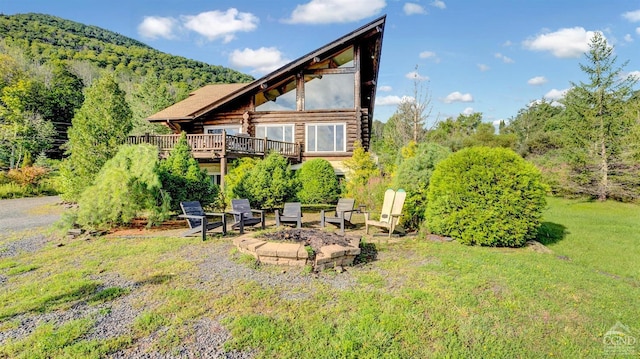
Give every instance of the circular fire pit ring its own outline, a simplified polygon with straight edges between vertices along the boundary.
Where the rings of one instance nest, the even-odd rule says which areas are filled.
[[[329,268],[352,265],[355,258],[360,252],[360,238],[356,237],[343,236],[333,233],[316,229],[284,229],[279,231],[263,234],[259,236],[247,235],[234,239],[234,243],[240,252],[254,256],[260,263],[291,266],[301,266],[312,265],[315,271],[319,271]]]

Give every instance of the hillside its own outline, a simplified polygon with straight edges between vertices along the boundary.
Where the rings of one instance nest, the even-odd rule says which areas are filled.
[[[13,15],[0,15],[0,36],[7,45],[20,47],[29,57],[40,62],[63,60],[89,61],[101,68],[107,68],[143,76],[149,73],[155,73],[161,81],[172,82],[187,82],[193,87],[211,83],[226,83],[251,82],[252,77],[231,69],[164,53],[154,49],[141,42],[95,26],[90,26],[53,16],[41,14],[30,13]]]

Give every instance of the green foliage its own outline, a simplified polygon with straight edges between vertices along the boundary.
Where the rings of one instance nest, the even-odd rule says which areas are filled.
[[[0,36],[9,44],[24,49],[29,57],[39,62],[46,62],[55,60],[87,62],[104,69],[143,76],[154,73],[162,82],[173,83],[190,83],[193,89],[209,83],[230,83],[251,81],[252,77],[230,69],[160,52],[138,41],[98,27],[90,26],[48,15],[29,13],[31,14],[0,15]]]
[[[229,201],[235,198],[249,198],[250,195],[246,187],[246,180],[255,166],[259,161],[258,159],[249,157],[243,157],[232,162],[229,167],[230,167],[224,179],[225,189],[224,188],[225,198]]]
[[[586,193],[603,200],[609,198],[617,184],[612,175],[621,169],[627,167],[635,169],[631,172],[624,170],[626,175],[637,176],[636,165],[621,160],[621,154],[629,148],[629,143],[624,141],[634,126],[638,126],[637,115],[626,111],[625,104],[629,102],[633,94],[633,88],[637,81],[636,77],[624,75],[623,70],[626,63],[617,68],[615,52],[600,32],[596,32],[589,45],[590,49],[585,55],[588,64],[580,64],[580,68],[588,77],[588,83],[573,84],[564,101],[567,111],[566,121],[567,145],[573,150],[582,154],[584,162],[574,164],[579,172],[588,172],[591,178],[583,187]],[[636,189],[635,197],[640,195]]]
[[[10,170],[7,172],[0,172],[0,199],[29,197],[32,196],[53,195],[58,194],[56,183],[57,176],[51,169],[41,166],[29,166]]]
[[[340,195],[340,186],[335,171],[329,162],[324,159],[313,159],[302,164],[301,168],[297,172],[297,178],[301,185],[301,189],[297,195],[298,199],[303,203],[308,204],[327,204],[337,202]]]
[[[68,130],[69,141],[66,146],[69,156],[60,170],[65,184],[63,197],[68,200],[76,200],[81,192],[90,184],[106,161],[114,156],[120,145],[124,143],[132,127],[131,116],[131,111],[125,99],[125,95],[111,75],[105,75],[95,82],[87,91],[84,103],[72,120],[73,126]]]
[[[43,95],[43,83],[25,77],[11,78],[12,81],[0,89],[0,167],[3,163],[10,168],[20,167],[25,158],[34,158],[39,154],[51,147],[54,139],[55,131],[53,124],[43,119],[42,115],[38,112],[40,99]]]
[[[171,199],[170,208],[175,211],[180,211],[180,202],[189,201],[200,201],[203,206],[211,205],[217,199],[219,192],[218,186],[213,183],[204,170],[199,167],[198,163],[192,156],[191,151],[186,138],[186,133],[183,132],[179,140],[171,152],[168,158],[160,162],[159,171],[162,186],[169,195]]]
[[[370,154],[364,150],[360,142],[354,143],[354,150],[351,158],[343,162],[344,166],[348,169],[345,186],[346,196],[355,199],[357,205],[363,205],[369,208],[375,208],[376,201],[372,196],[372,187],[380,186],[384,187],[383,180],[379,175],[380,171]]]
[[[248,199],[253,207],[269,209],[281,207],[286,202],[294,200],[298,191],[299,184],[287,161],[283,156],[276,152],[272,152],[267,157],[256,164],[244,181],[243,187],[248,195]]]
[[[143,144],[143,145],[123,145],[116,155],[105,164],[96,177],[94,184],[84,190],[78,202],[79,206],[77,221],[81,226],[101,229],[128,223],[134,218],[144,214],[149,216],[149,222],[153,224],[164,219],[168,213],[169,198],[161,192],[162,186],[157,170],[158,164],[158,151],[155,146]]]
[[[412,150],[402,151],[411,153],[413,151],[412,156],[404,159],[400,164],[394,176],[393,185],[394,188],[402,188],[408,193],[404,205],[402,222],[404,227],[409,230],[413,230],[418,229],[419,225],[423,221],[427,203],[427,192],[431,176],[437,164],[444,159],[449,156],[451,152],[445,147],[436,144],[428,143],[422,143],[416,148]]]
[[[465,149],[453,154],[438,164],[432,176],[427,198],[426,221],[425,227],[428,232],[452,237],[466,244],[477,244],[489,246],[503,246],[516,247],[521,246],[529,239],[535,238],[545,204],[545,186],[541,183],[539,170],[512,151],[500,148],[475,147]]]

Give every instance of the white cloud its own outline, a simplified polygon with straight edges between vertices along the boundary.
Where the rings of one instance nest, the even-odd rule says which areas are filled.
[[[637,27],[639,28],[635,28],[637,29],[635,30],[638,35],[640,35],[640,27]]]
[[[255,30],[259,22],[259,18],[250,13],[240,12],[234,8],[230,8],[226,12],[216,11],[205,12],[195,15],[185,15],[181,17],[184,22],[184,26],[188,29],[198,33],[210,40],[215,40],[222,37],[223,42],[227,43],[234,39],[237,32],[249,32]]]
[[[438,0],[436,0],[431,3],[431,6],[441,9],[445,9],[446,7],[446,5],[444,1]]]
[[[377,106],[396,106],[403,102],[404,98],[405,97],[401,97],[393,95],[389,95],[389,96],[376,97],[375,104]]]
[[[413,80],[415,79],[416,80],[428,81],[430,78],[427,76],[420,75],[417,71],[413,71],[406,74],[405,73],[405,78]]]
[[[289,19],[284,20],[284,22],[295,24],[301,23],[314,24],[341,23],[354,22],[378,14],[386,5],[386,0],[352,0],[348,1],[338,0],[311,0],[308,3],[296,6]]]
[[[490,67],[488,65],[484,64],[477,64],[478,67],[480,71],[484,72],[490,70]]]
[[[464,102],[472,102],[474,101],[472,95],[469,93],[463,94],[457,91],[455,91],[446,96],[442,101],[445,103]]]
[[[640,10],[637,10],[633,11],[625,12],[622,16],[622,17],[631,22],[639,22],[640,20]]]
[[[494,120],[492,123],[493,126],[497,126],[496,127],[500,125],[502,121],[505,121],[501,119],[496,119],[498,120]]]
[[[640,81],[640,71],[633,71],[631,72],[626,76],[631,77],[632,77],[636,79],[638,81]]]
[[[472,107],[469,107],[465,108],[462,112],[463,114],[468,116],[469,115],[473,114],[475,112],[473,108]]]
[[[532,38],[523,41],[523,46],[527,49],[534,51],[549,51],[555,56],[561,58],[577,58],[589,50],[589,43],[594,34],[594,31],[588,31],[581,27],[575,27],[573,28],[564,28],[554,32],[544,33]]]
[[[541,85],[546,83],[549,81],[543,76],[537,76],[528,80],[527,83],[534,86]]]
[[[377,87],[378,91],[384,92],[388,92],[392,91],[392,87],[387,85],[383,85],[381,86]]]
[[[427,14],[427,12],[424,7],[418,4],[412,3],[405,3],[403,7],[403,10],[405,14],[406,15]]]
[[[255,69],[252,71],[259,73],[268,73],[284,65],[290,61],[282,56],[282,53],[274,47],[262,47],[258,49],[252,49],[246,48],[243,50],[234,50],[229,56],[229,61],[231,65],[243,68],[249,67]]]
[[[557,90],[559,89],[552,89],[543,96],[544,98],[548,100],[555,101],[559,100],[565,97],[565,96],[569,90],[570,89]]]
[[[145,16],[142,23],[138,27],[138,32],[143,38],[150,39],[154,39],[161,38],[170,39],[175,38],[173,32],[178,22],[173,18],[167,17]]]
[[[514,63],[514,60],[500,53],[496,53],[494,56],[499,59],[500,59],[505,63]]]
[[[440,59],[435,52],[431,51],[424,51],[419,54],[419,58],[424,59],[431,59],[432,61],[436,63],[440,63],[441,60]]]
[[[624,40],[627,42],[633,42],[633,36],[632,38],[631,34],[627,34],[624,36]]]
[[[502,46],[506,47],[510,47],[514,45],[513,44],[512,41],[508,40],[504,42]]]

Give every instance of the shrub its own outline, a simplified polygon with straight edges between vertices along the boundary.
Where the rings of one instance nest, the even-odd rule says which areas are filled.
[[[245,186],[246,180],[253,169],[260,160],[249,157],[245,157],[236,160],[231,165],[224,179],[224,194],[227,201],[236,198],[249,198],[250,196]]]
[[[295,199],[298,188],[298,183],[293,174],[286,159],[277,152],[272,152],[264,159],[256,163],[252,170],[244,181],[244,188],[247,192],[249,201],[253,207],[260,208],[274,208],[281,207],[284,203]]]
[[[325,204],[336,203],[340,195],[340,185],[334,170],[330,163],[324,159],[313,159],[302,164],[301,168],[296,173],[299,183],[300,181],[301,188],[297,195],[298,199],[302,202],[308,204]]]
[[[41,179],[47,175],[49,171],[45,167],[30,166],[12,169],[7,173],[7,177],[14,182],[22,186],[27,187],[36,187]]]
[[[351,158],[344,161],[343,164],[348,169],[347,173],[345,187],[347,197],[354,198],[357,204],[365,206],[369,209],[373,209],[377,201],[372,196],[371,188],[386,187],[386,180],[380,176],[380,172],[376,164],[369,153],[365,151],[359,142],[354,143],[354,152]]]
[[[108,160],[98,174],[93,184],[83,191],[78,202],[79,206],[77,222],[84,227],[101,228],[109,228],[114,226],[128,223],[137,216],[144,214],[149,214],[149,223],[163,220],[168,212],[168,197],[161,192],[162,185],[157,171],[158,159],[158,151],[155,146],[144,144],[140,145],[123,145],[112,159]]]
[[[176,211],[180,211],[180,202],[198,200],[204,206],[210,205],[217,200],[219,192],[218,186],[213,183],[204,170],[200,168],[197,161],[192,157],[190,148],[186,139],[186,135],[184,131],[167,159],[161,161],[159,168],[160,179],[162,183],[162,188],[170,195],[170,209]]]
[[[450,155],[450,150],[443,146],[437,144],[427,143],[423,143],[413,151],[412,156],[404,159],[399,165],[395,174],[393,183],[393,187],[397,189],[403,188],[407,193],[407,197],[404,205],[402,223],[406,230],[416,230],[424,219],[424,215],[427,203],[427,193],[430,179],[435,168],[438,163]]]
[[[545,187],[542,183],[540,171],[512,151],[504,148],[473,147],[464,149],[452,155],[438,164],[431,178],[428,194],[425,229],[429,232],[452,237],[466,244],[477,244],[491,246],[505,246],[514,247],[521,246],[529,239],[535,238],[545,203]]]

